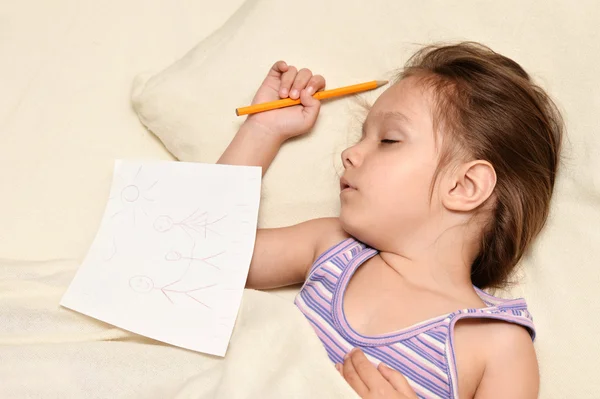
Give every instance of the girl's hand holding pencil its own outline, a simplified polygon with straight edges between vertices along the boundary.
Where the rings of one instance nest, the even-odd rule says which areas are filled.
[[[300,105],[276,109],[266,112],[254,113],[248,116],[246,124],[251,124],[253,128],[256,128],[277,136],[284,140],[306,133],[312,128],[318,116],[320,108],[320,101],[311,95],[325,87],[325,79],[319,75],[313,75],[311,71],[305,68],[299,70],[283,61],[278,61],[272,66],[253,99],[252,105],[260,104],[283,99],[300,100]]]
[[[304,68],[298,71],[294,66],[289,65],[283,61],[278,61],[273,65],[256,94],[250,106],[236,109],[236,115],[249,115],[245,124],[255,129],[259,129],[271,135],[275,135],[283,141],[308,132],[313,127],[319,113],[321,99],[331,98],[360,92],[377,88],[387,83],[387,81],[372,81],[321,92],[325,86],[325,79],[320,75],[313,75],[309,69]]]

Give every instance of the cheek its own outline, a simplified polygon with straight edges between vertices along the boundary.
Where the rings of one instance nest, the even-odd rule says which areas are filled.
[[[427,204],[429,200],[430,191],[432,179],[436,168],[436,163],[432,161],[407,157],[400,162],[388,163],[379,167],[380,170],[375,174],[379,177],[370,181],[371,191],[374,195],[373,199],[381,203],[392,207],[422,204]]]

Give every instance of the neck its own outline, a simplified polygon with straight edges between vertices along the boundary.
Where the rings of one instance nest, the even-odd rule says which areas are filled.
[[[441,231],[427,231],[415,232],[410,242],[394,243],[384,250],[380,251],[381,258],[396,272],[413,285],[437,291],[442,291],[450,293],[454,291],[472,290],[472,284],[470,274],[471,264],[477,253],[477,249],[473,239],[473,235],[466,223],[445,228]]]

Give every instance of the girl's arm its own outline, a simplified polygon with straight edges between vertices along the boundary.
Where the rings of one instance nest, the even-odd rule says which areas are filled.
[[[221,164],[238,165],[258,166],[262,167],[262,174],[264,175],[284,141],[282,137],[270,133],[260,126],[250,121],[246,121],[241,127],[229,145],[219,159],[217,163]]]
[[[502,399],[506,398],[523,399],[534,399],[538,397],[539,389],[539,371],[537,359],[533,343],[529,334],[522,326],[506,323],[494,323],[492,333],[487,338],[488,342],[485,368],[482,379],[474,396],[475,399]]]
[[[221,164],[261,166],[264,175],[283,143],[288,139],[309,132],[316,120],[320,109],[320,102],[311,95],[325,87],[325,79],[321,76],[312,74],[308,69],[298,70],[282,61],[274,64],[255,96],[252,104],[260,103],[284,98],[301,99],[302,105],[269,111],[249,116],[218,161]],[[302,282],[316,257],[331,245],[347,237],[339,225],[337,217],[311,220],[291,227],[258,230],[248,278],[246,286],[250,288],[273,288]]]
[[[304,134],[310,131],[317,119],[320,109],[320,101],[312,97],[315,92],[325,87],[325,79],[319,75],[312,75],[311,71],[307,69],[298,70],[282,61],[278,61],[272,66],[253,99],[252,104],[262,103],[286,98],[301,99],[302,104],[295,106],[250,115],[220,158],[217,163],[240,165],[261,166],[264,175],[281,146],[287,139]]]
[[[341,228],[337,218],[323,218],[311,220],[290,227],[267,229],[258,229],[249,274],[246,285],[248,288],[265,289],[273,288],[300,283],[304,281],[314,260],[325,250],[348,236]]]

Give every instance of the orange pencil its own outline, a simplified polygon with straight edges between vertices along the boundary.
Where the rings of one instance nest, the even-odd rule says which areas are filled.
[[[369,82],[353,85],[330,90],[320,91],[314,94],[313,97],[320,100],[335,97],[352,94],[369,90],[375,89],[388,83],[388,81],[371,81]],[[236,109],[236,113],[238,116],[257,113],[290,106],[297,105],[301,103],[300,99],[296,100],[286,98],[269,102],[257,104]]]

